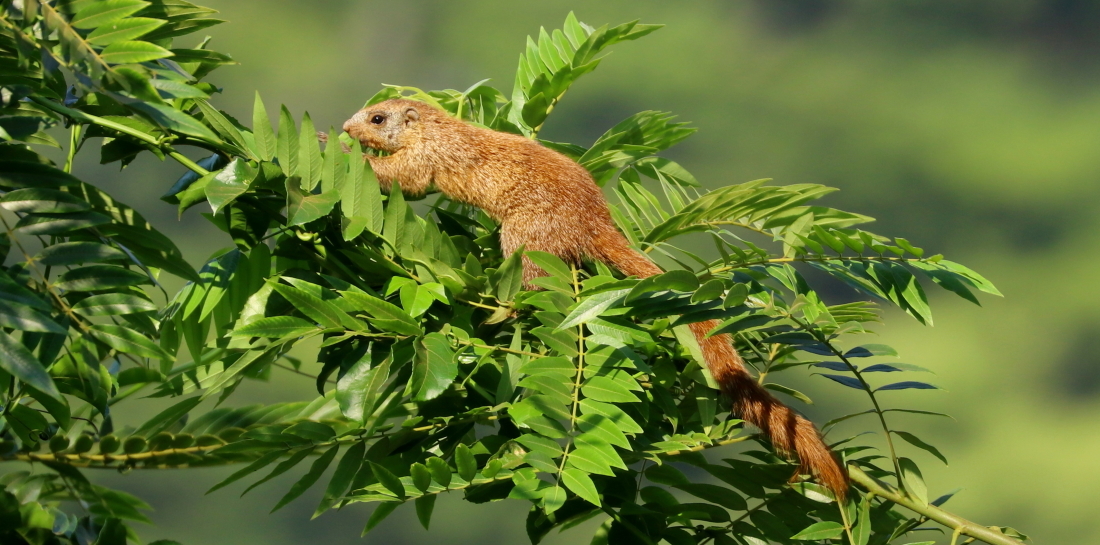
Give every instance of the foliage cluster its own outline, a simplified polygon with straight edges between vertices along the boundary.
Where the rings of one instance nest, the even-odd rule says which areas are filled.
[[[427,528],[439,493],[459,492],[471,503],[516,499],[532,504],[526,527],[532,542],[595,517],[605,518],[592,543],[790,543],[797,540],[858,545],[894,543],[934,520],[960,535],[1013,544],[1014,530],[981,527],[938,509],[950,496],[930,497],[916,461],[900,454],[901,443],[944,460],[934,445],[888,424],[893,412],[932,414],[918,409],[884,407],[892,391],[936,388],[921,380],[891,378],[923,369],[879,358],[897,356],[888,346],[858,342],[878,316],[871,302],[826,305],[800,271],[810,267],[930,324],[931,311],[918,275],[977,304],[975,291],[998,294],[978,273],[908,243],[861,229],[871,218],[813,203],[834,189],[810,184],[775,186],[760,180],[705,192],[685,167],[656,155],[694,132],[665,112],[643,111],[616,124],[590,146],[542,141],[577,160],[617,196],[613,218],[637,247],[675,268],[651,279],[622,278],[599,263],[578,267],[537,251],[525,254],[550,273],[530,292],[521,286],[520,255],[500,255],[497,225],[482,212],[439,196],[419,215],[397,190],[384,195],[358,144],[330,129],[323,151],[311,119],[280,108],[275,130],[258,94],[251,129],[212,105],[211,71],[234,61],[202,40],[192,48],[173,48],[173,41],[219,22],[210,10],[179,0],[8,1],[0,5],[0,258],[0,461],[32,465],[0,476],[0,540],[16,543],[124,543],[138,540],[130,521],[147,521],[141,499],[89,482],[81,468],[169,468],[245,464],[212,491],[267,470],[245,492],[302,464],[309,468],[272,508],[277,511],[329,475],[316,515],[354,503],[377,502],[365,531],[408,502]],[[769,390],[809,404],[808,396],[776,381],[782,371],[818,374],[839,387],[866,393],[870,409],[829,421],[869,416],[878,444],[847,437],[831,441],[859,485],[843,502],[808,479],[732,416],[701,361],[686,324],[716,317]],[[586,26],[570,15],[561,29],[527,40],[510,97],[482,81],[463,91],[386,87],[370,101],[402,96],[428,101],[467,121],[534,138],[572,83],[598,66],[610,45],[646,36],[660,25]],[[181,212],[205,202],[208,218],[233,241],[196,271],[139,213],[71,173],[75,153],[99,138],[101,163],[125,166],[145,151],[190,169],[163,197]],[[240,384],[286,371],[315,377],[317,398],[238,408],[228,402]],[[113,414],[138,395],[179,399],[137,427],[115,427]],[[709,260],[676,244],[689,233],[709,237],[719,257]],[[724,459],[703,452],[742,441],[751,446]],[[60,167],[32,146],[54,146],[68,153]],[[197,163],[177,151],[179,145],[203,149],[210,155]],[[164,274],[188,281],[171,295],[160,282]],[[61,125],[69,130],[65,146],[44,129]]]

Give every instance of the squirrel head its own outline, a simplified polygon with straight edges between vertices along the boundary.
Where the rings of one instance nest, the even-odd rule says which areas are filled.
[[[358,112],[342,126],[344,130],[366,147],[391,153],[395,152],[419,139],[423,128],[422,117],[434,114],[434,108],[422,102],[400,99],[392,99],[368,106]]]

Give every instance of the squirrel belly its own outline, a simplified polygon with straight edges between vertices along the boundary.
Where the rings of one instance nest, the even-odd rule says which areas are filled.
[[[481,208],[501,224],[501,250],[508,256],[520,247],[549,253],[574,264],[585,258],[601,261],[626,275],[644,278],[665,272],[632,247],[613,222],[605,198],[587,170],[569,158],[526,138],[470,125],[426,103],[393,98],[364,108],[345,123],[343,129],[367,147],[389,152],[389,156],[367,156],[384,190],[396,181],[404,193],[421,194],[432,184],[449,197]],[[727,335],[706,336],[718,323],[712,320],[689,324],[698,342],[706,364],[724,394],[732,398],[734,411],[740,418],[758,427],[779,452],[799,458],[802,473],[811,474],[842,499],[848,490],[848,476],[824,442],[814,425],[774,397],[753,378]],[[524,284],[547,274],[525,256],[523,264]]]

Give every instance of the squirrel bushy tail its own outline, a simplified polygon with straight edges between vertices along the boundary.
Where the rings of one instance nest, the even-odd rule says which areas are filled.
[[[709,370],[723,392],[733,400],[733,412],[744,420],[760,428],[778,451],[787,455],[797,455],[803,473],[811,474],[843,500],[848,488],[848,477],[812,423],[785,405],[773,396],[750,375],[742,359],[734,348],[729,334],[706,336],[718,323],[715,319],[690,324],[689,328],[695,336]],[[603,237],[592,256],[616,268],[625,274],[643,278],[664,273],[657,265],[628,246],[627,241],[617,232],[611,236]]]

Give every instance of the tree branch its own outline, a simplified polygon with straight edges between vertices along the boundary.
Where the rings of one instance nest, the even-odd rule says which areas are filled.
[[[1025,545],[1020,541],[1002,533],[997,529],[980,525],[930,504],[924,504],[910,498],[891,486],[870,476],[854,465],[849,465],[848,469],[851,480],[869,492],[880,496],[943,525],[951,529],[958,535],[965,535],[992,545]]]

